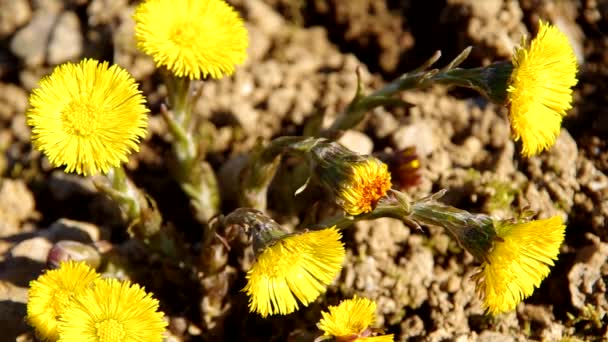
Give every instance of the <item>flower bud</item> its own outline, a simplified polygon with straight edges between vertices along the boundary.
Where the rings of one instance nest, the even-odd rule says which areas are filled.
[[[100,265],[101,261],[101,253],[93,246],[84,244],[80,242],[68,240],[63,240],[54,244],[54,245],[49,252],[47,258],[47,263],[48,267],[54,269],[59,268],[61,262],[70,261],[83,261],[89,266],[94,269]]]

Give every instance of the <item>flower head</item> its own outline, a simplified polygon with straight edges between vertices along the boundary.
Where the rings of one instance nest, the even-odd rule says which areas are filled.
[[[376,302],[365,298],[359,298],[355,296],[353,299],[345,300],[341,302],[338,306],[329,306],[329,312],[322,312],[322,318],[317,325],[320,330],[324,331],[324,336],[333,336],[336,341],[369,341],[386,342],[393,341],[393,334],[371,337],[372,330],[369,328],[375,321]]]
[[[314,172],[322,184],[333,193],[337,203],[350,215],[357,215],[370,212],[374,209],[381,198],[385,196],[387,192],[391,187],[391,175],[388,170],[388,166],[375,157],[366,155],[360,155],[335,142],[318,142],[310,151],[315,164]]]
[[[208,75],[214,78],[220,78],[224,75],[229,75],[233,73],[236,65],[244,62],[248,43],[248,36],[242,20],[236,11],[222,0],[148,0],[141,3],[137,8],[134,15],[136,36],[138,47],[147,54],[152,56],[157,66],[164,66],[178,77],[187,77],[191,79],[199,79]]]
[[[576,85],[577,61],[567,37],[555,27],[547,23],[539,22],[540,28],[536,38],[532,40],[529,46],[525,45],[515,51],[512,61],[514,67],[510,78],[507,95],[510,106],[510,118],[513,135],[515,140],[521,139],[523,145],[522,154],[526,156],[532,156],[552,146],[560,131],[562,118],[571,107],[572,97],[572,87]]]
[[[81,292],[93,284],[99,277],[97,273],[83,262],[70,262],[63,262],[58,269],[48,271],[42,275],[36,280],[30,282],[30,287],[28,292],[27,315],[27,320],[30,325],[34,327],[38,335],[41,339],[55,341],[58,337],[57,329],[58,323],[58,319],[73,296]]]
[[[74,342],[78,341],[91,342],[106,342],[121,341],[125,342],[154,341],[162,341],[164,331],[167,324],[163,319],[163,313],[158,311],[158,301],[140,287],[127,281],[120,282],[114,279],[104,279],[96,281],[94,287],[88,288],[74,297],[72,301],[68,304],[60,318],[59,331],[59,342]]]
[[[107,173],[112,168],[127,160],[128,152],[139,150],[138,141],[146,135],[148,109],[144,106],[145,100],[132,77],[126,71],[115,65],[108,67],[108,63],[89,59],[76,64],[68,63],[58,66],[51,75],[42,79],[39,88],[33,90],[29,100],[31,107],[27,113],[27,122],[32,128],[32,142],[35,147],[44,152],[54,166],[66,166],[65,171],[86,175],[101,171]]]
[[[255,263],[247,274],[247,284],[243,290],[249,297],[249,307],[252,312],[257,312],[264,317],[275,314],[289,314],[298,309],[298,299],[305,307],[327,289],[326,288],[341,270],[345,253],[344,244],[340,241],[341,233],[333,227],[317,231],[309,231],[299,234],[287,235],[274,241],[259,254]]]
[[[558,215],[548,219],[513,224],[505,223],[497,224],[496,230],[498,238],[494,246],[486,256],[486,260],[474,276],[477,291],[484,301],[483,306],[489,313],[496,314],[513,310],[519,302],[532,294],[535,289],[549,273],[559,252],[559,248],[564,238],[565,226]]]

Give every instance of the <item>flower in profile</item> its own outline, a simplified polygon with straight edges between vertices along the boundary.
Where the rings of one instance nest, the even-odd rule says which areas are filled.
[[[314,164],[314,174],[326,188],[333,193],[337,203],[350,215],[357,215],[370,212],[374,209],[381,198],[385,196],[387,192],[391,187],[391,175],[386,164],[372,156],[358,154],[335,142],[319,142],[310,150]]]
[[[524,223],[509,223],[503,222],[496,224],[497,238],[493,248],[488,252],[484,261],[473,278],[476,282],[477,293],[482,297],[484,307],[490,314],[497,314],[512,310],[525,298],[531,295],[549,273],[559,253],[559,248],[564,239],[565,226],[560,216],[555,216],[548,219],[531,221]]]
[[[297,234],[287,234],[270,242],[257,256],[257,260],[247,274],[247,284],[243,290],[249,297],[249,307],[251,312],[257,312],[263,317],[275,314],[289,314],[298,309],[298,300],[305,306],[316,299],[320,294],[325,292],[326,288],[341,270],[345,251],[340,232],[334,227],[316,231],[308,231]]]
[[[28,292],[27,315],[27,320],[30,325],[34,327],[39,337],[44,340],[56,341],[58,337],[57,328],[59,322],[57,318],[61,315],[73,296],[83,291],[92,285],[94,281],[98,279],[99,275],[84,262],[75,262],[69,261],[61,263],[58,269],[48,271],[35,280],[30,282],[30,287]]]
[[[364,341],[391,342],[394,340],[392,335],[371,336],[375,330],[369,327],[374,323],[375,319],[376,303],[366,298],[360,298],[356,296],[352,299],[344,300],[337,306],[329,306],[329,312],[322,312],[322,319],[317,323],[317,327],[324,332],[324,336],[333,337],[335,341]]]
[[[38,88],[33,90],[29,100],[31,106],[27,113],[27,122],[32,128],[32,142],[35,147],[43,152],[54,166],[66,166],[65,171],[86,175],[102,172],[106,173],[126,160],[130,151],[138,151],[138,141],[146,135],[148,110],[145,106],[145,100],[132,77],[123,69],[115,65],[108,67],[108,63],[87,59],[77,64],[69,63],[58,66],[51,75],[42,79]]]
[[[208,75],[217,78],[234,73],[235,65],[243,63],[247,54],[248,36],[242,20],[236,11],[222,0],[148,0],[143,2],[137,7],[134,15],[137,46],[145,53],[152,56],[157,66],[163,66],[179,77],[187,77],[191,79],[199,79]]]
[[[163,313],[158,311],[158,301],[136,284],[132,284],[128,281],[119,281],[115,279],[103,279],[95,282],[94,286],[86,289],[77,295],[73,299],[66,307],[61,317],[58,329],[60,342],[92,341],[107,342],[115,341],[132,342],[147,341],[145,342],[162,341],[167,322],[163,318]]]
[[[577,83],[577,63],[575,55],[566,35],[550,24],[539,21],[539,32],[529,45],[524,44],[516,50],[512,59],[513,68],[507,90],[507,98],[510,108],[510,118],[513,135],[515,140],[522,140],[522,155],[527,156],[532,156],[552,146],[560,131],[562,118],[571,107],[572,97],[572,89]]]

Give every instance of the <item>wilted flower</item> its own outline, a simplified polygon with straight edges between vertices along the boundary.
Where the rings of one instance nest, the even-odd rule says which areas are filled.
[[[98,341],[147,342],[162,341],[164,332],[167,325],[163,318],[163,313],[158,311],[158,301],[136,284],[132,284],[127,281],[119,281],[115,279],[104,279],[96,281],[94,287],[88,288],[76,295],[66,307],[60,318],[59,331],[59,342],[78,342],[83,341],[94,342]]]
[[[30,282],[30,287],[28,292],[27,315],[27,320],[30,325],[34,327],[39,337],[44,340],[56,341],[58,337],[57,328],[59,322],[58,319],[73,296],[83,291],[91,286],[95,280],[99,279],[99,275],[84,262],[75,262],[70,261],[61,263],[58,269],[48,271],[35,280]]]
[[[370,212],[374,209],[380,199],[385,196],[387,192],[391,187],[391,175],[386,164],[374,157],[366,155],[360,155],[335,142],[318,142],[310,151],[314,166],[314,174],[325,187],[333,193],[337,203],[350,215],[357,215]]]
[[[513,310],[519,302],[532,294],[535,288],[539,287],[542,281],[549,273],[559,253],[559,248],[564,239],[565,226],[558,215],[548,219],[531,221],[524,223],[500,223],[496,224],[497,239],[493,247],[487,254],[483,263],[474,277],[478,294],[482,297],[484,308],[493,315],[508,311]]]
[[[387,164],[391,175],[391,179],[397,189],[406,189],[418,185],[421,180],[421,175],[420,171],[421,165],[419,157],[416,152],[416,148],[412,146],[399,150],[388,152],[378,153],[378,158]]]
[[[345,254],[344,244],[340,241],[341,233],[333,227],[317,231],[308,231],[300,233],[286,235],[272,240],[257,256],[257,260],[247,274],[247,284],[243,290],[249,297],[249,307],[252,312],[257,312],[263,317],[275,314],[289,314],[298,309],[298,300],[305,306],[317,298],[340,272]]]
[[[514,68],[510,78],[507,96],[510,108],[510,121],[515,140],[521,139],[523,144],[522,155],[529,156],[536,154],[552,146],[560,131],[562,118],[571,107],[572,97],[572,87],[576,85],[577,61],[567,37],[555,27],[549,24],[539,21],[540,28],[536,38],[532,40],[529,46],[525,44],[516,50],[512,60]]]
[[[124,70],[116,65],[109,67],[107,62],[102,63],[88,58],[78,64],[68,63],[58,66],[51,75],[42,79],[39,88],[33,90],[29,100],[31,107],[27,112],[27,122],[32,128],[32,142],[35,147],[45,153],[54,166],[66,165],[65,171],[86,175],[94,174],[100,171],[106,173],[112,168],[127,160],[128,153],[139,150],[138,141],[146,135],[148,109],[145,106],[145,100],[132,77]]]
[[[338,306],[329,306],[329,312],[322,312],[322,318],[317,324],[318,328],[324,332],[324,336],[331,336],[338,342],[368,341],[385,342],[393,341],[393,335],[372,336],[373,330],[370,326],[374,323],[375,319],[376,303],[366,298],[359,298],[355,296],[353,299],[345,300],[341,302]]]
[[[157,66],[163,66],[179,77],[187,77],[191,79],[199,79],[208,75],[217,78],[234,73],[235,65],[243,63],[247,55],[248,37],[242,20],[234,9],[222,0],[148,0],[141,3],[136,9],[134,17],[136,23],[135,30],[138,47],[147,54],[152,56]]]

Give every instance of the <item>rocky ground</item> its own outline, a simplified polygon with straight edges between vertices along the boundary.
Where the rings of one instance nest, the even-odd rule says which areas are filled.
[[[407,192],[419,198],[441,189],[449,189],[444,201],[459,208],[508,218],[530,208],[539,219],[558,214],[568,220],[566,239],[556,266],[537,292],[511,313],[492,318],[484,315],[470,279],[476,265],[472,257],[460,249],[440,228],[428,227],[416,232],[391,218],[359,223],[345,232],[347,259],[340,277],[320,300],[290,316],[263,319],[247,312],[247,299],[243,293],[244,274],[252,262],[252,252],[242,242],[229,251],[215,245],[217,269],[196,279],[184,279],[179,271],[157,260],[137,260],[131,276],[156,294],[169,318],[171,339],[193,341],[265,341],[312,340],[317,332],[315,325],[326,305],[356,294],[378,301],[378,323],[400,341],[441,341],[608,340],[608,72],[608,1],[493,0],[385,0],[233,0],[245,19],[250,35],[249,59],[231,78],[205,82],[195,112],[210,123],[202,127],[209,138],[209,161],[217,171],[234,156],[249,151],[259,137],[267,140],[282,135],[300,134],[308,118],[322,111],[330,119],[350,102],[357,86],[355,71],[359,67],[365,86],[370,90],[417,66],[439,48],[447,62],[470,44],[475,48],[464,66],[477,66],[508,58],[523,34],[534,33],[538,18],[548,18],[570,37],[580,64],[579,82],[574,95],[575,102],[554,148],[539,156],[524,160],[518,155],[519,147],[512,141],[505,109],[487,102],[474,92],[439,87],[405,92],[401,97],[415,107],[374,110],[358,129],[347,132],[340,142],[364,154],[415,145],[422,162],[422,182]],[[135,50],[131,12],[136,3],[125,0],[0,0],[0,172],[0,340],[34,341],[32,330],[24,323],[28,282],[42,273],[52,244],[63,239],[94,243],[108,250],[117,249],[127,256],[136,248],[125,242],[124,226],[111,203],[95,190],[91,180],[54,169],[29,145],[30,131],[24,121],[28,92],[57,64],[87,56],[112,61],[128,69],[138,80],[151,106],[150,133],[139,154],[133,156],[127,167],[135,182],[156,198],[168,225],[180,231],[194,256],[201,227],[188,211],[186,198],[169,178],[166,162],[170,138],[158,112],[166,92],[151,60]],[[299,221],[271,199],[270,210],[285,226],[296,226]],[[224,205],[227,214],[233,208],[228,201]],[[164,277],[150,277],[150,269]]]

